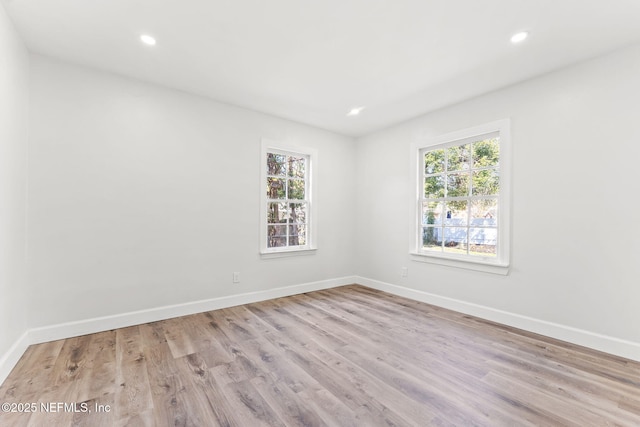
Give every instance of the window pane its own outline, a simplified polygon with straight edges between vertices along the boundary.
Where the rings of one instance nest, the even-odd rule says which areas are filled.
[[[270,199],[286,199],[285,181],[284,179],[274,178],[267,178],[267,197]]]
[[[422,239],[423,243],[422,245],[423,249],[442,251],[442,227],[434,227],[428,226],[423,228],[423,234]]]
[[[478,256],[497,256],[497,228],[471,228],[469,232],[470,254]]]
[[[289,208],[290,206],[290,223],[306,223],[306,203],[290,203]]]
[[[444,218],[445,225],[451,226],[455,226],[466,227],[468,215],[467,210],[468,201],[463,200],[461,201],[450,201],[446,203],[445,210],[445,220]]]
[[[288,213],[286,203],[269,203],[267,211],[267,222],[270,224],[278,223],[282,223],[286,222]]]
[[[476,142],[473,145],[473,167],[477,168],[495,166],[499,166],[499,138],[493,138]]]
[[[299,246],[306,245],[306,225],[302,224],[289,225],[289,246]]]
[[[289,177],[301,178],[305,178],[305,158],[291,156],[289,159],[289,168],[288,173]]]
[[[286,156],[284,155],[272,153],[267,153],[267,175],[280,175],[284,176],[286,173]]]
[[[287,241],[286,232],[286,225],[269,225],[267,232],[267,247],[279,247],[286,246]]]
[[[425,194],[425,198],[439,198],[444,197],[444,175],[439,175],[425,178],[424,189]]]
[[[442,218],[443,206],[443,202],[423,202],[422,211],[422,221],[423,225],[441,224]]]
[[[469,173],[455,173],[447,175],[447,197],[454,197],[469,196]]]
[[[289,190],[288,199],[305,199],[305,183],[303,180],[299,180],[289,179],[288,181],[289,185],[288,192]]]
[[[489,169],[487,170],[474,171],[473,176],[472,195],[498,195],[500,190],[499,185],[499,172],[495,169]]]
[[[445,150],[441,149],[439,150],[429,151],[424,154],[424,162],[425,174],[431,174],[444,172]]]
[[[422,168],[418,180],[419,190],[417,236],[419,252],[436,257],[464,260],[479,263],[494,264],[493,260],[480,258],[495,257],[499,254],[502,261],[508,262],[508,248],[498,248],[498,232],[507,234],[499,223],[508,212],[498,212],[498,207],[501,206],[504,189],[502,180],[506,177],[500,167],[501,142],[508,142],[500,137],[500,133],[507,123],[502,121],[493,125],[458,133],[459,140],[439,138],[441,144],[421,148],[417,156]]]
[[[461,146],[457,146],[451,147],[447,149],[447,171],[454,171],[469,170],[469,145],[463,145]]]
[[[271,252],[277,252],[290,247],[295,250],[305,249],[311,239],[309,224],[311,188],[308,173],[311,169],[313,156],[300,153],[279,151],[275,148],[267,148],[263,166],[267,168],[263,183],[266,187],[265,199],[267,210],[266,217],[263,217],[262,230],[266,227],[262,239],[266,239],[266,248],[271,248]],[[265,250],[265,240],[261,240],[261,248]]]
[[[447,252],[452,253],[467,254],[467,231],[466,227],[444,227],[444,251]]]
[[[495,199],[479,199],[471,202],[470,216],[470,227],[477,227],[488,226],[493,227],[497,226],[498,201]]]

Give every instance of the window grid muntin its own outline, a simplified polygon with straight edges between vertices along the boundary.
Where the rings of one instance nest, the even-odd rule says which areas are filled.
[[[501,255],[499,221],[499,210],[501,189],[500,170],[500,133],[493,132],[491,133],[454,141],[437,146],[424,148],[419,151],[420,161],[421,190],[418,207],[421,227],[420,243],[418,250],[424,253],[444,253],[451,254],[456,252],[446,250],[445,230],[456,228],[464,229],[466,237],[462,243],[466,246],[463,256],[468,257],[481,258],[500,259]],[[470,252],[471,242],[470,232],[473,229],[482,229],[495,230],[495,253],[488,255],[479,255]],[[486,170],[495,170],[498,178],[498,193],[491,195],[473,195],[473,173]],[[472,224],[472,202],[479,200],[496,200],[495,225],[484,225]],[[494,140],[498,147],[498,157],[495,165],[474,167],[474,144],[489,140]],[[467,201],[465,226],[446,224],[446,202]],[[467,196],[456,196],[448,197],[449,187],[447,179],[450,174],[466,173],[468,177]],[[444,185],[444,197],[427,197],[425,186],[427,178],[441,177]],[[465,160],[460,163],[462,169],[454,169],[449,172],[449,153],[451,149],[457,147],[467,147],[467,155]],[[444,151],[442,162],[443,169],[441,172],[427,173],[427,165],[425,157],[429,152]],[[440,203],[440,224],[435,225],[426,223],[424,206],[427,202]],[[434,249],[425,245],[425,235],[428,229],[438,230],[442,233],[440,245],[432,247],[439,249]]]
[[[305,154],[269,149],[266,153],[266,165],[267,171],[266,176],[267,192],[266,205],[266,218],[262,219],[266,222],[266,248],[269,250],[281,250],[289,248],[302,248],[309,247],[310,228],[309,227],[310,204],[309,195],[309,170],[310,156]],[[283,204],[288,208],[285,214],[285,222],[269,222],[269,218],[271,214],[270,207],[272,203]],[[272,198],[269,192],[269,185],[270,179],[278,179],[284,181],[285,193],[285,198]],[[271,155],[284,157],[284,170],[277,174],[269,173],[269,160]],[[304,198],[300,199],[294,199],[290,198],[290,188],[289,181],[303,182],[304,194]],[[290,176],[290,166],[292,161],[289,159],[303,160],[304,167],[302,177],[296,176]],[[292,205],[304,205],[304,222],[292,221],[290,213],[293,211]],[[304,243],[295,245],[290,244],[291,236],[300,236],[300,229],[303,229]],[[285,245],[271,245],[272,236],[279,236],[284,237]],[[285,235],[275,235],[270,234],[270,228],[276,229],[278,227],[285,227]],[[291,227],[295,227],[296,234],[292,234]]]

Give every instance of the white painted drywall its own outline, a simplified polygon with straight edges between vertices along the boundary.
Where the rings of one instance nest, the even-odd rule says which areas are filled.
[[[28,134],[29,58],[28,52],[17,34],[2,5],[0,5],[0,360],[27,329],[26,250],[26,190]]]
[[[19,160],[3,170],[2,209],[8,206],[10,227],[3,216],[2,230],[10,235],[11,254],[4,249],[0,261],[12,271],[11,287],[2,275],[2,322],[3,346],[11,345],[25,328],[24,312],[30,310],[29,328],[47,327],[56,324],[326,280],[357,274],[369,279],[624,340],[640,342],[638,228],[634,226],[635,169],[639,153],[637,119],[640,115],[640,45],[429,114],[356,141],[314,128],[175,91],[32,55],[30,84],[2,84],[2,135],[3,158]],[[507,277],[410,261],[412,195],[410,144],[438,135],[507,117],[512,119],[513,153],[513,244],[511,272]],[[316,255],[264,260],[258,256],[259,154],[262,137],[319,151],[318,214],[318,251]],[[24,254],[24,180],[27,125],[25,95],[30,92],[29,133],[29,292],[27,301],[19,254]],[[28,58],[19,44],[11,45],[11,69],[25,78]],[[241,283],[232,284],[232,271],[240,271]],[[400,268],[409,267],[408,278],[400,278]]]
[[[357,275],[413,289],[638,343],[640,338],[640,234],[637,198],[640,190],[638,177],[640,154],[640,45],[627,49],[429,114],[358,140],[358,242]],[[508,277],[410,261],[409,256],[414,183],[410,181],[410,144],[431,137],[503,118],[511,118],[513,150],[512,268]],[[399,277],[403,266],[409,267],[408,278]]]
[[[29,249],[31,328],[48,325],[336,278],[352,274],[354,261],[355,181],[355,144],[351,138],[183,93],[33,55],[31,62]],[[262,138],[317,150],[318,251],[313,255],[263,260],[259,257],[260,150]],[[232,284],[232,272],[240,272],[240,284]]]

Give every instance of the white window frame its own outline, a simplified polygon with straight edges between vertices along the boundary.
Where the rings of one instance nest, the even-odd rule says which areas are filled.
[[[267,139],[263,139],[261,148],[260,165],[260,199],[261,203],[260,214],[260,254],[262,259],[314,254],[317,250],[316,241],[316,224],[317,212],[315,200],[316,193],[315,188],[317,164],[317,151],[310,148],[284,145]],[[267,165],[267,153],[298,156],[307,158],[305,174],[305,199],[307,203],[306,222],[307,229],[306,244],[301,246],[267,247],[268,214],[267,207],[269,200],[266,191],[266,185],[268,176]]]
[[[508,274],[510,264],[511,198],[511,150],[510,119],[504,119],[493,122],[439,136],[419,143],[413,144],[411,158],[413,181],[415,189],[412,213],[412,234],[410,254],[412,260],[499,274]],[[422,210],[421,201],[424,190],[424,159],[421,153],[425,150],[445,148],[475,141],[477,137],[498,132],[500,139],[500,154],[499,173],[500,191],[498,201],[497,257],[485,257],[441,252],[429,251],[422,249]]]

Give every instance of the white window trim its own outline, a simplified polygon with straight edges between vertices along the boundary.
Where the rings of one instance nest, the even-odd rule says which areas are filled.
[[[317,150],[304,147],[290,146],[266,139],[262,139],[261,144],[260,167],[260,240],[259,251],[262,259],[278,258],[302,255],[312,255],[317,251],[316,240],[317,206],[316,197],[317,168],[318,160]],[[307,165],[306,176],[309,208],[307,214],[307,244],[303,246],[293,247],[267,248],[267,196],[265,192],[265,182],[267,182],[267,175],[266,160],[268,152],[281,152],[285,154],[299,154],[307,156],[309,160]]]
[[[412,181],[415,186],[414,200],[412,202],[412,223],[410,256],[413,261],[424,262],[485,272],[505,275],[509,273],[510,261],[511,217],[511,146],[510,119],[504,119],[474,127],[450,133],[417,143],[412,144],[411,153],[411,161]],[[500,195],[498,208],[500,213],[498,228],[498,247],[499,253],[497,258],[486,258],[444,253],[420,251],[421,244],[420,237],[422,228],[420,198],[424,185],[420,180],[423,160],[420,155],[421,150],[438,146],[453,145],[466,139],[488,134],[494,132],[500,132]]]

